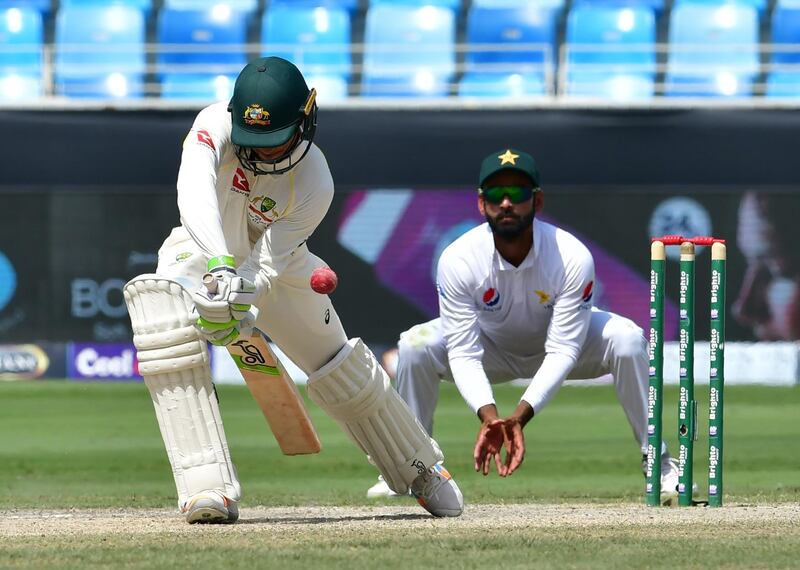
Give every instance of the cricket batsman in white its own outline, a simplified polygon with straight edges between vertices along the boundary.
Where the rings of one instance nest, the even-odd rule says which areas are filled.
[[[330,415],[377,467],[389,488],[400,494],[411,492],[433,516],[459,516],[463,508],[462,493],[442,464],[442,453],[391,385],[387,375],[360,338],[348,339],[328,296],[317,294],[308,286],[312,270],[326,264],[308,250],[306,242],[328,211],[335,187],[323,153],[313,143],[317,116],[316,95],[293,64],[275,56],[251,61],[238,76],[230,103],[213,103],[198,114],[184,144],[177,185],[181,225],[173,229],[161,247],[156,273],[137,276],[123,290],[131,319],[140,370],[151,396],[176,483],[179,507],[188,522],[229,523],[237,520],[241,489],[226,438],[210,369],[206,340],[218,345],[227,345],[253,324],[267,334],[309,377],[307,388],[311,399]],[[206,271],[214,274],[217,286],[214,294],[200,284]]]
[[[645,459],[647,448],[647,400],[649,364],[646,341],[640,328],[628,319],[593,307],[594,265],[590,252],[576,237],[561,229],[534,218],[544,205],[539,173],[532,156],[510,147],[491,154],[481,164],[477,206],[487,222],[465,233],[442,251],[437,270],[440,317],[404,332],[400,337],[396,379],[398,391],[430,434],[441,380],[454,381],[464,400],[482,421],[474,451],[474,469],[487,475],[493,461],[500,476],[509,476],[521,465],[525,455],[523,427],[541,412],[567,378],[589,379],[611,373],[618,396]],[[491,385],[526,377],[531,380],[515,411],[504,418],[498,414]],[[677,464],[662,443],[662,501],[668,501],[677,496]],[[396,492],[382,480],[368,490],[369,497],[396,496]]]

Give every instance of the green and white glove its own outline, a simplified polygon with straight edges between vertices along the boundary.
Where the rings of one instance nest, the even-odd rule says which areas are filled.
[[[241,331],[253,327],[258,310],[252,306],[257,296],[256,287],[252,282],[236,274],[234,257],[225,255],[211,258],[208,263],[208,272],[203,279],[203,286],[193,293],[195,323],[201,335],[213,344],[226,345],[238,337]]]

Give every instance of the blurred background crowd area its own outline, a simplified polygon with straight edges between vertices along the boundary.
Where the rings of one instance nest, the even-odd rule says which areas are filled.
[[[0,103],[25,103],[42,98],[184,102],[227,99],[242,65],[259,55],[280,55],[297,63],[317,91],[322,104],[360,98],[500,98],[510,102],[533,98],[590,99],[613,102],[631,102],[684,97],[726,99],[800,99],[800,0],[225,0],[0,0]]]

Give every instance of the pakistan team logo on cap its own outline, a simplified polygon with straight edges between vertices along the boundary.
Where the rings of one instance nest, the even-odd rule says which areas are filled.
[[[251,104],[245,108],[243,116],[245,123],[249,125],[259,125],[266,126],[270,124],[270,120],[269,119],[270,115],[260,104]]]
[[[499,155],[497,157],[500,161],[500,165],[510,164],[512,165],[516,165],[516,159],[519,158],[519,154],[514,154],[509,148],[504,154]]]

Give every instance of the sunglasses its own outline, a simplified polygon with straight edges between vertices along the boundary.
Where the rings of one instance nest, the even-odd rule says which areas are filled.
[[[489,203],[498,205],[502,203],[506,195],[512,203],[517,204],[530,200],[534,192],[538,191],[538,188],[534,188],[519,186],[498,186],[494,187],[484,188],[480,189],[480,195]]]

